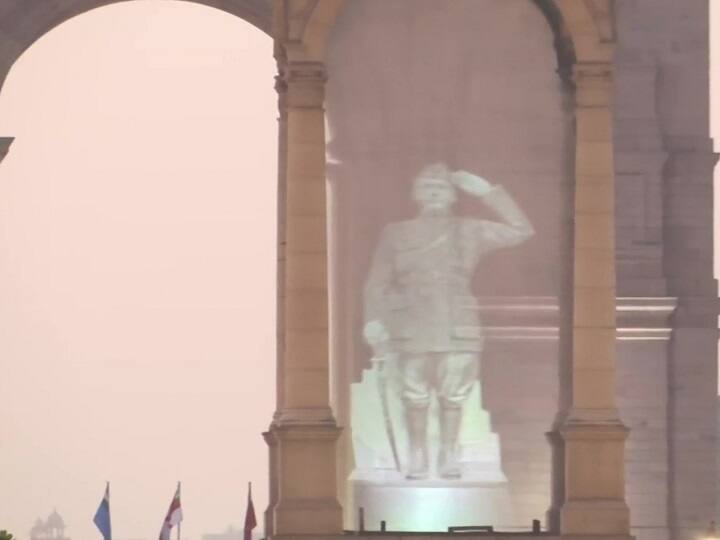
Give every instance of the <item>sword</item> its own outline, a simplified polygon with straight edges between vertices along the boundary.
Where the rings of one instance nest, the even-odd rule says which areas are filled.
[[[380,398],[384,421],[385,430],[391,449],[396,470],[400,472],[402,470],[398,452],[394,429],[392,424],[392,420],[390,413],[388,400],[387,379],[384,367],[386,360],[379,360],[378,356],[373,357],[373,363],[376,367],[377,379],[377,386]]]

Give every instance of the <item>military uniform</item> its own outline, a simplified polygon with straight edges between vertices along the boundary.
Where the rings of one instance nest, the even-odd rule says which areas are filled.
[[[496,186],[478,198],[496,212],[501,220],[491,221],[452,216],[420,216],[411,220],[389,224],[383,231],[372,264],[365,291],[365,322],[379,321],[389,334],[389,350],[399,354],[403,388],[403,399],[407,407],[425,408],[429,404],[431,387],[435,387],[441,405],[446,408],[460,408],[477,377],[477,358],[483,347],[482,325],[478,315],[478,305],[471,289],[471,281],[478,263],[483,255],[495,249],[518,245],[533,234],[533,228],[524,214],[502,187]]]

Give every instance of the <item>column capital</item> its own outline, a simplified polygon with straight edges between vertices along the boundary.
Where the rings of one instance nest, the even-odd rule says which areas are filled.
[[[613,90],[614,84],[614,67],[611,63],[599,62],[581,62],[573,65],[573,80],[576,90],[576,107],[608,107],[612,105]]]
[[[280,94],[284,94],[286,98],[286,103],[289,108],[303,108],[322,109],[325,97],[325,84],[327,80],[327,71],[324,63],[313,61],[294,61],[283,63],[279,68],[279,73],[276,79],[276,89]]]

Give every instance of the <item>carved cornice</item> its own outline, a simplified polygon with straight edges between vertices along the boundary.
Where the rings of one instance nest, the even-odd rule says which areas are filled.
[[[474,298],[468,296],[467,309],[478,309],[483,328],[476,330],[489,340],[510,341],[524,340],[539,341],[558,340],[560,333],[561,309],[557,297],[479,297],[476,304]],[[666,341],[670,339],[674,325],[672,317],[678,305],[678,300],[674,297],[617,297],[616,302],[617,341]]]
[[[602,85],[611,85],[614,80],[614,67],[611,63],[599,62],[579,62],[573,66],[573,81],[577,87],[594,87]]]
[[[573,66],[573,80],[576,90],[576,106],[581,107],[607,107],[611,105],[613,96],[614,76],[614,67],[611,63],[599,62],[579,62]]]
[[[565,441],[606,441],[610,440],[623,441],[628,437],[630,430],[620,421],[618,409],[589,409],[572,407],[559,430],[562,437]]]
[[[276,87],[280,93],[281,99],[287,107],[296,108],[322,108],[324,103],[325,85],[327,78],[327,72],[324,64],[320,62],[286,62],[276,80]]]
[[[283,69],[283,79],[288,86],[299,83],[324,84],[327,80],[327,73],[324,63],[310,61],[308,62],[290,62],[285,65]]]
[[[670,339],[673,327],[671,318],[678,305],[678,299],[674,297],[618,297],[616,303],[617,333],[617,339],[623,341],[666,341]]]
[[[314,435],[317,432],[326,433],[328,437],[334,438],[339,435],[341,428],[338,427],[332,411],[329,407],[313,407],[309,408],[285,407],[275,413],[269,431],[278,433],[278,430],[287,430],[291,429],[300,435],[300,437],[304,437],[303,433]]]

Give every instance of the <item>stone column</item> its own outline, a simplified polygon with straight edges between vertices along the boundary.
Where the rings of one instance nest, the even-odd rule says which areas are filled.
[[[615,396],[615,380],[616,334],[615,305],[616,293],[615,260],[613,128],[612,98],[613,90],[613,69],[610,63],[579,63],[573,68],[576,91],[576,165],[573,279],[573,337],[571,406],[560,429],[564,441],[565,473],[565,500],[561,512],[561,534],[569,536],[594,535],[629,536],[629,510],[625,501],[624,448],[627,430],[618,417]]]
[[[270,517],[272,535],[342,533],[342,510],[337,497],[336,466],[336,441],[340,433],[329,404],[328,304],[326,206],[324,89],[326,77],[324,65],[318,62],[284,62],[279,78],[281,113],[281,155],[280,192],[284,199],[279,205],[279,239],[278,382],[278,399],[275,417],[268,433],[274,470],[271,488],[275,498]]]

